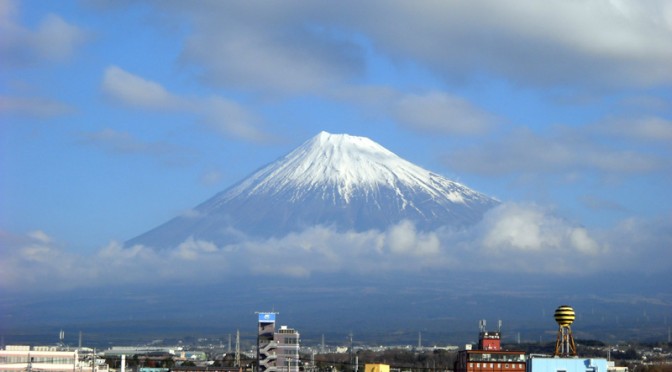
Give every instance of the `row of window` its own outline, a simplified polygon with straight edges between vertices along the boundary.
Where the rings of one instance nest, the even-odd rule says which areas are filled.
[[[26,364],[30,363],[49,364],[74,364],[74,359],[70,358],[44,358],[32,357],[30,361],[25,357],[0,357],[0,365],[5,364]]]
[[[479,354],[475,353],[469,355],[469,361],[491,361],[495,362],[499,361],[503,362],[510,361],[508,362],[525,361],[525,354],[493,354],[487,353]]]
[[[469,363],[469,369],[474,368],[474,364],[476,368],[496,368],[501,369],[502,367],[502,363]],[[524,369],[524,364],[520,363],[505,363],[504,366],[505,369],[513,368]]]

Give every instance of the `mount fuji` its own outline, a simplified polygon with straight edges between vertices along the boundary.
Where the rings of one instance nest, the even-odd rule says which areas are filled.
[[[317,225],[327,226],[342,231],[364,231],[374,229],[382,231],[403,220],[410,220],[420,231],[445,227],[461,227],[477,223],[486,211],[499,204],[497,200],[408,162],[368,138],[321,132],[285,156],[259,170],[237,184],[209,199],[192,210],[126,242],[127,246],[139,244],[156,248],[173,248],[188,239],[208,241],[221,246],[252,238],[280,237]]]

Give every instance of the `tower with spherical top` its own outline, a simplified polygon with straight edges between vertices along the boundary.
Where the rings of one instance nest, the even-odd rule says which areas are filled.
[[[566,305],[562,305],[557,308],[554,314],[554,317],[559,326],[558,333],[554,355],[562,357],[573,356],[577,355],[574,339],[572,334],[571,325],[575,319],[575,313],[573,308]]]

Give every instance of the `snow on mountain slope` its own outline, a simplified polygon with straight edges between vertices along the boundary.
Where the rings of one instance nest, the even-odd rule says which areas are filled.
[[[222,245],[248,237],[282,236],[315,225],[326,225],[342,230],[364,231],[370,229],[382,230],[405,219],[414,222],[419,229],[427,230],[445,226],[463,226],[478,222],[486,211],[499,203],[495,200],[406,161],[368,138],[322,132],[287,155],[263,168],[241,182],[195,208],[195,213],[178,217],[128,242],[159,247],[173,247],[190,237]]]

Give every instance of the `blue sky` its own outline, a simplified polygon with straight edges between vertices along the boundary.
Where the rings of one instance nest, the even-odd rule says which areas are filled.
[[[484,246],[492,243],[492,234],[505,226],[520,233],[493,240],[514,248],[544,251],[573,240],[576,231],[598,249],[594,264],[612,265],[616,257],[629,257],[631,263],[646,263],[651,256],[663,258],[647,269],[670,270],[672,234],[672,4],[665,1],[524,1],[332,2],[98,1],[0,1],[0,239],[5,287],[11,287],[25,266],[70,262],[123,248],[121,243],[184,212],[284,154],[323,130],[369,137],[404,158],[502,200],[506,205],[490,218],[493,224],[467,234]],[[560,234],[554,243],[534,240],[549,227]],[[454,235],[438,244],[456,243]],[[419,237],[422,245],[435,237]]]

